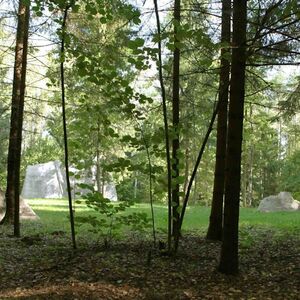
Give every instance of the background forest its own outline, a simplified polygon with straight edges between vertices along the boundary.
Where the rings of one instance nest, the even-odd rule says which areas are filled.
[[[153,248],[148,253],[148,265],[153,251],[169,257],[176,256],[182,234],[181,230],[188,204],[196,212],[199,207],[212,207],[206,239],[222,242],[218,272],[235,275],[239,272],[239,213],[257,207],[262,198],[284,191],[292,193],[295,198],[300,197],[300,146],[297,139],[299,128],[299,12],[298,1],[292,0],[249,1],[233,0],[214,1],[180,0],[169,1],[97,0],[21,0],[0,2],[1,121],[0,183],[6,191],[0,213],[5,212],[0,225],[14,225],[14,237],[20,237],[20,215],[23,200],[20,196],[27,166],[59,160],[64,168],[73,246],[76,250],[75,226],[91,226],[91,232],[104,235],[104,247],[108,248],[114,235],[124,225],[135,231],[149,232],[148,227],[152,228]],[[167,221],[167,228],[160,231],[167,234],[167,242],[157,240],[155,205],[166,212],[157,222]],[[104,196],[105,186],[110,183],[116,184],[118,201],[114,204]],[[86,210],[94,210],[94,214],[81,214],[80,210],[85,205]],[[147,203],[150,213],[142,211]],[[297,211],[299,202],[292,200],[295,205]]]
[[[157,50],[155,44],[157,38],[152,3],[126,3],[111,1],[100,8],[87,4],[78,4],[69,17],[66,59],[66,74],[67,114],[71,165],[82,171],[96,169],[98,190],[102,190],[100,184],[110,177],[116,183],[120,200],[132,198],[139,202],[148,201],[149,190],[147,149],[152,163],[154,199],[160,202],[166,201],[166,172],[164,160],[164,136],[160,90],[155,68]],[[271,51],[264,50],[265,45],[252,45],[257,53],[249,64],[246,75],[245,117],[242,162],[241,197],[243,206],[256,206],[263,197],[283,191],[290,191],[296,199],[299,194],[299,144],[297,140],[298,131],[299,81],[296,57],[297,53],[293,42],[277,41],[278,37],[265,37],[274,41]],[[218,88],[218,70],[219,51],[221,47],[219,22],[220,4],[216,2],[183,1],[182,14],[181,68],[180,87],[181,157],[182,190],[186,189],[188,177],[198,153],[215,105]],[[22,150],[22,170],[21,181],[23,181],[27,165],[56,160],[63,161],[63,140],[60,103],[59,78],[59,29],[57,24],[58,12],[55,7],[41,9],[37,4],[33,4],[30,28],[28,70]],[[13,39],[15,27],[15,12],[17,8],[2,1],[1,22],[1,151],[1,187],[5,186],[10,104],[11,77],[13,66]],[[213,129],[205,151],[192,191],[191,202],[203,205],[210,205],[212,195],[216,133]],[[166,2],[162,5],[163,15],[163,62],[167,100],[170,104],[172,86],[172,48],[170,3]],[[251,21],[260,17],[254,14],[261,13],[265,8],[254,2],[250,4]],[[292,1],[288,1],[284,12],[287,18],[294,13]],[[272,19],[285,18],[280,8],[274,10]],[[249,23],[248,40],[254,39],[255,27]],[[287,37],[294,28],[286,28],[283,34]],[[271,2],[263,5],[271,6]]]

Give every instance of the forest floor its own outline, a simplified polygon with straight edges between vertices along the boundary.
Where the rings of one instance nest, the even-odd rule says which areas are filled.
[[[100,244],[87,238],[78,240],[78,250],[72,251],[69,238],[64,232],[53,232],[52,234],[28,236],[18,239],[10,237],[4,231],[0,232],[0,299],[173,299],[300,299],[299,289],[300,285],[300,237],[295,233],[289,234],[270,229],[264,229],[256,227],[243,228],[240,243],[240,274],[236,276],[226,276],[216,271],[220,249],[220,243],[205,241],[204,232],[187,234],[183,237],[178,255],[174,258],[163,256],[158,252],[153,252],[149,256],[150,243],[137,238],[129,237],[114,242],[108,250]]]

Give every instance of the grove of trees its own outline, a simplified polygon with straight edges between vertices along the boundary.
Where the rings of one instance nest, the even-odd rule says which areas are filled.
[[[299,63],[300,29],[298,0],[247,1],[243,0],[204,1],[198,0],[150,1],[104,0],[20,0],[1,3],[0,93],[0,179],[1,187],[6,190],[6,213],[2,223],[14,224],[14,236],[20,236],[19,211],[19,196],[25,173],[26,166],[51,160],[64,161],[68,183],[70,165],[78,170],[78,177],[95,172],[95,185],[91,189],[95,198],[101,201],[105,182],[112,181],[116,182],[119,199],[122,203],[132,202],[165,203],[168,207],[168,223],[166,249],[167,255],[175,255],[182,235],[181,231],[187,205],[212,206],[207,239],[223,241],[218,270],[226,274],[238,274],[238,230],[240,206],[255,207],[263,197],[285,190],[291,192],[296,199],[300,194],[300,146],[298,141],[299,93]],[[71,189],[69,183],[68,192],[73,243],[76,248]],[[154,244],[155,242],[155,217],[152,209]]]

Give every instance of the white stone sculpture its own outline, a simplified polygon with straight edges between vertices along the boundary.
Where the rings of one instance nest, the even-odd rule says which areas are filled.
[[[27,168],[22,193],[23,198],[27,199],[36,198],[62,198],[67,197],[67,189],[65,171],[60,161],[51,161],[46,163],[29,166]],[[72,194],[74,198],[81,198],[77,193],[85,194],[90,191],[87,189],[81,188],[80,184],[84,184],[95,185],[95,176],[89,172],[80,172],[71,166],[70,170],[75,176],[70,176],[70,182],[72,190]],[[104,183],[103,192],[103,196],[113,201],[117,201],[118,200],[116,188],[113,182]]]
[[[24,219],[35,220],[39,219],[39,218],[32,209],[21,196],[20,199],[20,219]],[[0,188],[0,219],[1,221],[4,216],[5,212],[5,194]]]
[[[66,182],[65,177],[62,171],[61,164],[59,161],[51,161],[46,163],[29,166],[27,167],[26,172],[25,179],[21,195],[26,199],[35,198],[62,198],[67,196],[66,189]]]

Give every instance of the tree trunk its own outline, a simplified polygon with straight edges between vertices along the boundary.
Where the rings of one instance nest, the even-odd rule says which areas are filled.
[[[134,199],[135,201],[137,197],[137,193],[138,181],[136,177],[134,180],[134,197],[133,197]]]
[[[175,238],[179,233],[179,222],[180,214],[178,210],[180,203],[179,193],[180,191],[180,186],[178,181],[179,173],[179,160],[178,156],[180,148],[179,137],[179,126],[180,118],[179,120],[180,108],[180,99],[179,95],[180,87],[180,50],[178,47],[179,40],[178,37],[178,27],[180,23],[180,0],[175,0],[174,5],[174,41],[175,49],[173,55],[173,95],[172,99],[173,119],[173,128],[175,137],[173,137],[172,142],[172,178],[174,182],[172,186],[172,199],[173,235]]]
[[[187,138],[186,142],[185,159],[185,173],[184,171],[185,180],[183,190],[184,194],[186,194],[188,186],[189,178],[189,160],[190,156],[189,143],[189,139]]]
[[[249,183],[248,196],[248,200],[247,204],[249,208],[250,207],[252,206],[253,196],[253,169],[254,151],[254,147],[252,144],[250,147],[250,151],[249,174]]]
[[[228,140],[226,156],[226,169],[225,194],[224,217],[223,240],[219,267],[219,271],[226,274],[238,274],[238,228],[239,216],[240,194],[241,162],[242,141],[243,131],[243,116],[245,88],[245,72],[246,50],[246,34],[247,12],[247,1],[243,0],[233,0],[233,43],[230,92],[230,99],[228,125]]]
[[[158,44],[158,64],[159,78],[161,89],[162,103],[163,113],[163,117],[165,136],[165,149],[166,153],[167,171],[167,182],[168,182],[167,186],[168,204],[168,252],[172,251],[171,250],[172,230],[172,182],[170,150],[170,140],[169,133],[168,118],[167,109],[166,92],[164,83],[163,70],[162,50],[161,33],[160,16],[159,18],[158,0],[153,0],[156,19],[157,33],[159,37]]]
[[[246,196],[247,202],[247,206],[251,207],[252,206],[253,192],[253,168],[254,152],[254,148],[253,141],[250,145],[249,162],[249,177],[248,181],[247,198]],[[253,134],[253,121],[252,123],[253,111],[252,104],[250,104],[250,110],[249,114],[250,126],[251,134]]]
[[[68,14],[68,10],[71,8],[71,4],[65,8],[63,18],[61,30],[62,31],[61,44],[60,56],[61,60],[60,66],[61,86],[62,113],[63,121],[64,146],[65,162],[65,168],[67,188],[69,211],[71,231],[71,236],[74,250],[78,247],[76,246],[75,229],[74,216],[72,199],[70,182],[69,169],[69,165],[68,142],[67,125],[66,116],[65,93],[65,74],[64,70],[65,44],[65,37],[66,23]]]
[[[101,181],[101,170],[100,163],[101,165],[100,154],[100,120],[98,120],[97,125],[97,131],[96,148],[96,182],[97,190],[100,194],[102,190]]]
[[[225,180],[225,163],[226,151],[227,129],[228,98],[230,70],[230,62],[227,56],[230,54],[229,44],[230,42],[231,8],[231,0],[224,0],[222,3],[222,21],[221,42],[229,45],[221,50],[221,63],[219,91],[219,96],[218,94],[220,105],[218,114],[217,129],[217,134],[216,157],[214,183],[213,195],[209,226],[207,234],[207,239],[214,240],[222,240],[223,203]]]
[[[21,158],[22,138],[23,120],[26,77],[28,42],[29,19],[30,11],[29,6],[23,4],[23,1],[19,1],[18,20],[15,53],[15,59],[13,83],[12,99],[11,118],[9,144],[7,170],[6,208],[6,212],[4,222],[10,224],[14,223],[14,236],[20,236],[19,215],[19,205],[20,183],[20,170]]]

